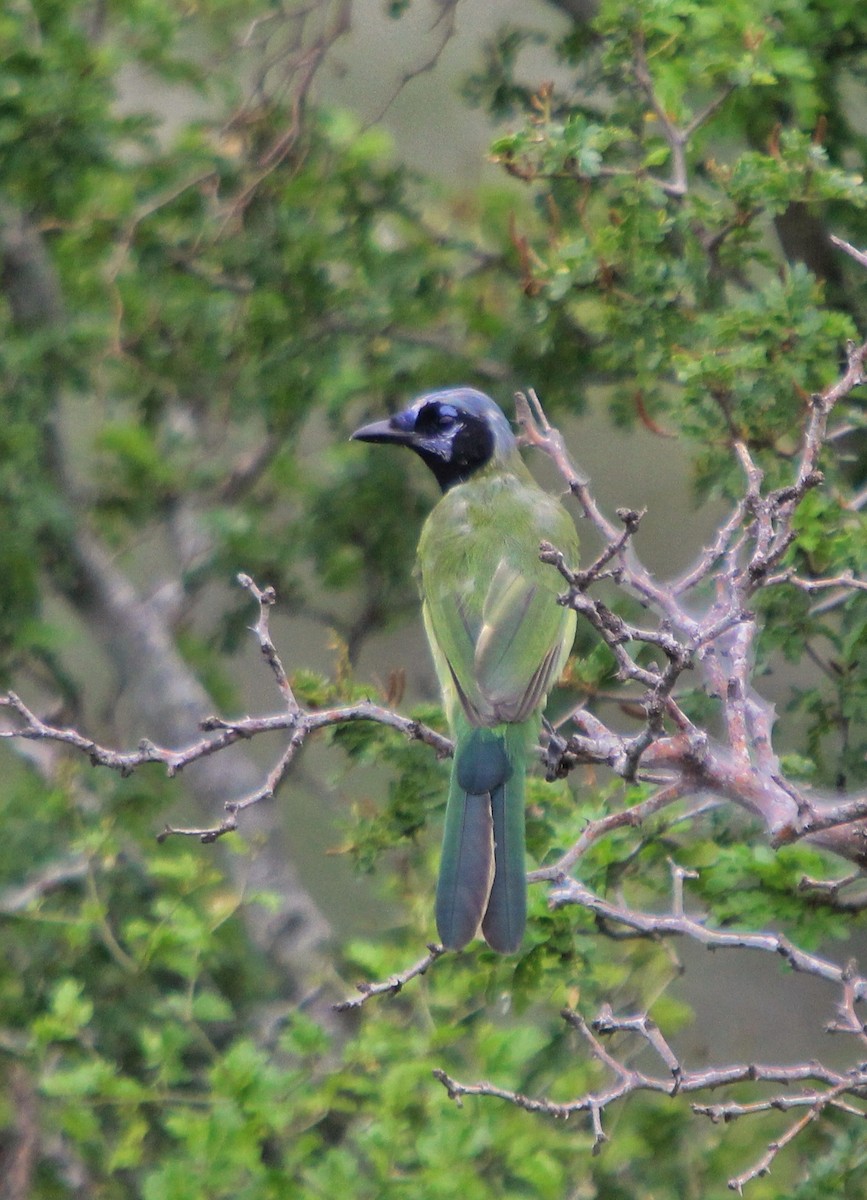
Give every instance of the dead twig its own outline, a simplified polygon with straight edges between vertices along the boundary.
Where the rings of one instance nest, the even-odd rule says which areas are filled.
[[[435,961],[446,953],[445,947],[436,943],[430,943],[428,947],[428,953],[413,965],[401,972],[391,975],[387,980],[376,983],[364,982],[356,985],[359,995],[345,1000],[333,1006],[336,1011],[341,1012],[359,1008],[370,999],[377,996],[398,994],[409,981],[424,974]]]

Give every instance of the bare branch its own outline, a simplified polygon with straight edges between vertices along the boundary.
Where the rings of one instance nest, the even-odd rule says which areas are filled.
[[[813,1106],[817,1116],[827,1104],[838,1102],[842,1095],[858,1095],[867,1085],[867,1072],[861,1067],[844,1074],[815,1061],[788,1065],[752,1063],[731,1064],[692,1071],[678,1062],[663,1038],[652,1035],[653,1025],[645,1015],[620,1019],[612,1018],[605,1012],[589,1024],[577,1013],[564,1009],[563,1018],[581,1034],[594,1056],[612,1071],[615,1079],[608,1086],[562,1103],[542,1097],[532,1097],[486,1082],[467,1084],[455,1079],[442,1069],[434,1070],[433,1075],[446,1089],[451,1099],[459,1105],[466,1096],[498,1098],[532,1113],[564,1120],[580,1113],[591,1114],[595,1146],[599,1143],[600,1115],[607,1107],[636,1092],[653,1092],[673,1097],[681,1093],[695,1093],[746,1082],[788,1085],[811,1081],[826,1087],[827,1091],[816,1095]],[[668,1070],[665,1076],[652,1075],[626,1066],[607,1052],[593,1033],[594,1028],[604,1033],[625,1030],[637,1032],[662,1055]],[[805,1126],[799,1121],[789,1134],[777,1142],[773,1157]],[[741,1186],[756,1175],[747,1172],[741,1178]],[[706,1106],[709,1116],[713,1106]]]
[[[859,250],[850,243],[832,234],[828,237],[832,243],[850,256],[862,266],[867,267],[867,252]]]
[[[527,880],[531,882],[556,881],[569,872],[592,845],[601,838],[618,829],[625,827],[638,827],[653,815],[682,798],[685,793],[680,783],[661,787],[649,798],[629,808],[620,810],[588,823],[578,839],[554,864],[529,873]]]
[[[794,574],[788,573],[780,577],[780,582],[788,582],[809,594],[829,588],[840,588],[848,590],[867,590],[867,581],[855,577],[853,571],[845,571],[838,576],[819,579],[803,579]]]
[[[232,816],[261,800],[270,798],[296,751],[310,734],[332,726],[355,721],[370,721],[390,726],[410,738],[428,744],[442,757],[451,755],[452,745],[447,738],[414,719],[404,717],[382,706],[366,701],[334,708],[228,720],[214,716],[203,719],[200,726],[207,731],[216,731],[216,737],[202,739],[178,751],[160,747],[144,739],[136,751],[120,752],[102,746],[72,729],[51,726],[36,716],[15,693],[0,694],[0,707],[12,709],[25,723],[14,728],[0,730],[0,739],[41,739],[63,743],[85,754],[94,766],[103,766],[125,775],[150,762],[163,765],[169,778],[175,776],[186,766],[216,753],[237,742],[264,733],[285,729],[293,730],[290,745],[263,786],[247,796],[226,802],[229,818],[215,827],[200,829],[176,829],[169,827],[160,834],[161,838],[173,833],[199,837],[202,841],[210,842],[237,828]]]
[[[370,998],[383,995],[397,995],[409,981],[425,973],[436,960],[447,952],[441,944],[431,943],[428,947],[428,952],[422,959],[403,971],[392,975],[385,981],[378,983],[360,983],[356,985],[359,995],[334,1005],[336,1011],[341,1012],[361,1007]]]
[[[800,949],[784,935],[771,932],[756,933],[709,929],[702,918],[693,917],[684,913],[654,914],[640,912],[615,903],[595,894],[581,882],[571,878],[563,878],[552,889],[549,903],[553,909],[574,903],[615,924],[620,924],[646,936],[685,936],[712,949],[735,948],[753,950],[781,957],[794,971],[820,978],[837,985],[851,984],[856,1000],[867,999],[867,978],[857,975],[829,959]]]
[[[776,1111],[787,1111],[798,1108],[815,1106],[817,1096],[814,1088],[801,1093],[779,1095],[766,1100],[743,1104],[736,1102],[727,1102],[705,1105],[691,1104],[692,1111],[700,1115],[707,1116],[713,1123],[734,1121],[741,1117]],[[867,1117],[867,1113],[854,1106],[835,1099],[827,1099],[824,1103],[855,1116]]]
[[[781,1150],[791,1143],[811,1122],[817,1118],[829,1100],[824,1096],[817,1098],[808,1111],[791,1125],[784,1135],[768,1144],[766,1151],[752,1167],[728,1182],[728,1188],[742,1195],[745,1184],[770,1172],[771,1165]],[[830,1090],[829,1097],[834,1095],[847,1085],[840,1085]]]
[[[402,716],[369,700],[330,709],[303,710],[296,700],[279,655],[270,637],[268,615],[276,597],[272,588],[260,589],[247,575],[239,575],[239,582],[259,604],[259,618],[253,630],[265,660],[273,672],[287,710],[278,714],[229,720],[216,716],[205,717],[199,724],[206,736],[178,750],[161,747],[144,738],[136,751],[120,752],[103,746],[73,729],[54,726],[40,719],[13,691],[0,696],[0,707],[12,711],[19,720],[12,728],[0,729],[0,739],[27,739],[61,743],[87,756],[93,765],[106,767],[126,776],[139,767],[152,763],[161,764],[171,778],[189,765],[209,757],[238,742],[260,734],[282,730],[291,731],[288,744],[262,785],[245,795],[225,801],[226,817],[214,826],[185,828],[167,825],[157,837],[161,841],[172,835],[194,837],[208,844],[237,829],[237,814],[264,800],[272,798],[286,774],[296,754],[309,735],[331,726],[357,721],[370,721],[390,726],[410,738],[431,746],[441,758],[452,754],[452,741],[416,720]]]

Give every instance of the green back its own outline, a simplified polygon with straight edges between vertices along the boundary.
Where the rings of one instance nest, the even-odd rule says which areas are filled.
[[[543,707],[546,696],[564,667],[574,637],[575,613],[556,604],[563,582],[554,568],[539,561],[539,543],[545,539],[564,552],[567,561],[578,564],[578,540],[573,521],[558,500],[542,491],[515,452],[507,462],[496,462],[445,494],[428,517],[419,542],[418,562],[425,623],[452,729],[459,707],[472,725],[492,726],[522,722]]]

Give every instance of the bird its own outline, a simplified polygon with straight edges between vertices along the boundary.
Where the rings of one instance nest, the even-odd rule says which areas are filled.
[[[464,386],[423,393],[400,412],[355,430],[352,440],[409,447],[434,474],[442,494],[424,523],[418,545],[416,566],[423,616],[454,747],[436,898],[436,921],[440,940],[445,949],[462,950],[479,932],[491,948],[505,955],[519,951],[527,923],[524,792],[527,762],[537,744],[548,694],[564,670],[574,639],[576,612],[558,603],[559,582],[556,570],[540,561],[540,543],[547,540],[577,565],[578,539],[575,524],[562,504],[538,485],[520,456],[517,440],[501,408],[483,392]]]

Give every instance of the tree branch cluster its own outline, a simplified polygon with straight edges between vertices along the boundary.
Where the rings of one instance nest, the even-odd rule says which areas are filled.
[[[663,585],[641,562],[632,543],[642,514],[620,510],[621,530],[600,511],[585,480],[572,463],[559,432],[550,426],[534,393],[517,396],[518,418],[525,442],[551,456],[587,518],[604,541],[604,550],[588,568],[573,571],[556,548],[543,543],[540,556],[558,570],[569,587],[560,600],[589,622],[614,655],[620,681],[643,687],[637,702],[646,716],[639,734],[620,734],[583,706],[572,714],[572,734],[551,733],[545,760],[550,778],[566,774],[580,763],[604,765],[624,779],[656,782],[653,810],[691,794],[705,794],[738,804],[762,821],[772,843],[777,846],[807,837],[860,864],[867,864],[867,795],[832,803],[812,795],[784,778],[773,745],[774,710],[751,685],[759,623],[750,606],[759,590],[792,582],[803,587],[833,586],[847,591],[863,589],[866,582],[847,575],[811,583],[797,580],[781,563],[794,538],[793,515],[806,494],[823,482],[818,460],[833,407],[866,379],[867,345],[849,345],[847,368],[836,382],[811,398],[801,444],[788,485],[766,490],[763,475],[744,442],[734,446],[746,480],[744,494],[696,564],[677,579]],[[678,702],[674,691],[687,671],[693,672],[697,685],[718,701],[724,733],[715,739],[689,719]],[[610,578],[657,616],[656,628],[635,628],[589,593],[594,584]],[[535,876],[555,881],[575,864],[571,850],[560,862]],[[663,662],[647,661],[647,647]]]
[[[276,599],[273,588],[260,589],[248,576],[241,574],[238,582],[254,596],[259,608],[258,620],[252,630],[258,641],[262,655],[271,670],[284,703],[283,711],[263,716],[227,719],[211,714],[200,721],[203,737],[177,750],[161,746],[143,738],[134,751],[117,751],[102,745],[73,728],[57,727],[44,721],[13,691],[0,696],[0,706],[16,715],[15,726],[0,730],[0,739],[42,740],[64,744],[88,757],[92,765],[104,767],[126,776],[145,764],[161,764],[171,779],[185,768],[259,734],[282,730],[290,732],[288,743],[262,785],[239,798],[225,801],[226,817],[217,824],[202,828],[179,828],[168,826],[158,835],[160,841],[172,835],[195,837],[208,844],[237,829],[237,814],[274,795],[287,774],[297,752],[311,734],[329,727],[355,721],[372,721],[389,726],[432,747],[439,756],[450,756],[452,747],[450,740],[424,724],[369,701],[332,708],[305,710],[297,703],[283,663],[270,636],[269,612]]]
[[[593,912],[604,925],[619,925],[644,938],[688,937],[712,950],[736,948],[779,956],[794,971],[817,977],[838,986],[837,1018],[826,1026],[826,1032],[848,1034],[856,1039],[858,1062],[849,1069],[837,1069],[813,1060],[784,1065],[753,1062],[724,1064],[695,1070],[686,1067],[647,1012],[617,1016],[607,1003],[590,1022],[572,1008],[563,1009],[561,1016],[578,1034],[611,1082],[566,1102],[526,1096],[487,1082],[462,1083],[439,1068],[433,1073],[458,1105],[466,1095],[497,1098],[538,1115],[565,1120],[582,1113],[590,1117],[593,1153],[598,1153],[607,1138],[603,1125],[603,1113],[613,1104],[641,1091],[669,1095],[704,1093],[742,1083],[762,1084],[763,1098],[750,1104],[731,1101],[692,1103],[692,1110],[716,1123],[776,1112],[797,1112],[794,1122],[770,1142],[755,1163],[728,1181],[728,1187],[740,1195],[748,1182],[768,1173],[777,1155],[829,1107],[862,1119],[867,1118],[867,1068],[861,1060],[867,1041],[864,1024],[854,1008],[867,997],[867,978],[859,974],[853,962],[842,966],[821,956],[802,951],[783,935],[742,933],[707,928],[703,920],[686,914],[683,905],[683,880],[694,874],[672,864],[673,894],[671,912],[663,914],[639,912],[603,898],[574,879],[553,891],[553,905],[577,904]],[[635,1058],[636,1038],[650,1047],[664,1068],[655,1074],[626,1064]],[[603,1041],[617,1041],[615,1053]]]

